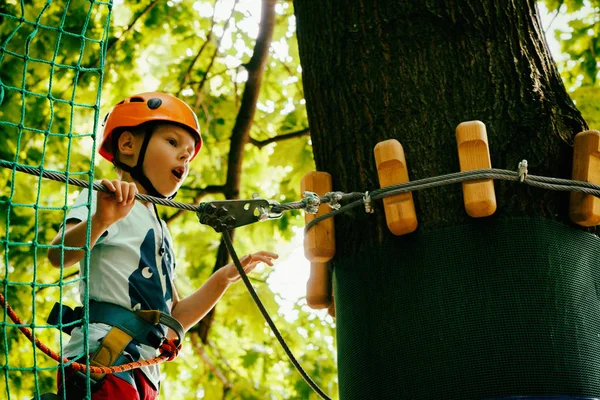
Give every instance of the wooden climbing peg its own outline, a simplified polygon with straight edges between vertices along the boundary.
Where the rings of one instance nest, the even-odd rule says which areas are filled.
[[[379,142],[374,148],[374,152],[378,175],[381,188],[402,183],[408,182],[409,180],[404,151],[400,143],[394,139]],[[390,231],[397,236],[406,234],[415,231],[418,225],[412,193],[408,192],[396,195],[385,197],[383,199],[387,225]]]
[[[331,277],[328,268],[327,263],[335,254],[335,240],[334,223],[333,218],[328,218],[320,222],[307,231],[304,240],[304,246],[305,256],[311,263],[311,270],[310,277],[307,283],[307,302],[309,306],[314,309],[319,309],[328,308],[332,300],[331,286],[332,287]],[[315,193],[320,196],[332,191],[331,175],[325,172],[309,172],[303,178],[301,182],[301,192],[309,191]],[[327,204],[321,204],[317,214],[313,214],[305,213],[305,223],[308,223],[317,217],[332,211]]]
[[[333,298],[332,296],[330,284],[331,284],[331,277],[328,268],[328,264],[326,263],[311,262],[311,267],[309,280],[307,282],[307,291],[306,300],[309,307],[313,309],[323,309],[329,307]]]
[[[487,169],[491,168],[491,161],[485,124],[480,121],[468,121],[458,125],[456,129],[456,136],[460,166],[461,172],[479,169]],[[493,180],[491,179],[484,179],[480,180],[468,181],[462,183],[464,202],[465,208],[468,215],[475,218],[490,216],[495,212],[497,206]]]
[[[333,318],[337,317],[336,316],[335,305],[335,301],[333,297],[331,303],[328,308],[328,314]]]
[[[572,175],[572,180],[582,181],[595,184],[600,184],[600,132],[591,130],[582,132],[576,135],[574,142],[574,149]],[[569,212],[571,220],[579,225],[588,227],[600,224],[600,198],[579,192],[571,192]]]

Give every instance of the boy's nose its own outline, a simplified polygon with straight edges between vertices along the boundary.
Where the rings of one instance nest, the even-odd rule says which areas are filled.
[[[193,150],[188,147],[186,147],[182,152],[180,157],[182,158],[180,159],[187,159],[191,158],[191,157]]]

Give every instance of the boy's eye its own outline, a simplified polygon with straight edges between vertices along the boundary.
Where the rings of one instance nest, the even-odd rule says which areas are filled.
[[[177,144],[176,140],[172,139],[168,139],[169,144],[171,144],[173,146],[177,146]]]

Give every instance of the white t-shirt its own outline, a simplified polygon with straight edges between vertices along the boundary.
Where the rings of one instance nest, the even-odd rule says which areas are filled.
[[[171,236],[164,221],[159,222],[154,212],[137,201],[128,216],[112,225],[99,239],[90,252],[88,299],[112,303],[133,310],[158,310],[170,315],[173,298],[173,283],[175,263]],[[88,206],[79,206],[88,202],[88,190],[84,189],[78,197],[73,207],[67,215],[67,222],[88,220]],[[88,352],[93,353],[102,339],[112,327],[105,324],[91,323],[89,327]],[[81,328],[76,328],[72,331],[71,340],[64,350],[65,357],[74,357],[83,354],[83,333]],[[155,358],[158,352],[150,346],[141,345],[136,347],[140,354],[123,353],[134,361]],[[157,389],[160,378],[160,369],[158,365],[140,368]],[[96,193],[92,193],[91,214],[96,211]],[[84,281],[80,284],[81,302],[84,295]],[[81,270],[85,271],[85,257],[80,263]],[[158,255],[161,248],[165,249],[163,255]]]

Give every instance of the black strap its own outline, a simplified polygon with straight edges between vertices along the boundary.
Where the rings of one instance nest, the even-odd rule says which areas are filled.
[[[62,398],[57,395],[53,393],[45,393],[47,394],[42,394],[44,395],[34,397],[32,400],[62,400]]]
[[[82,315],[83,307],[77,307],[73,309],[63,304],[57,302],[54,305],[47,319],[47,324],[57,325],[57,328],[70,335],[74,328],[80,326],[83,322]]]
[[[145,174],[143,169],[143,165],[147,149],[153,132],[153,128],[150,124],[145,127],[145,134],[136,165],[132,167],[119,161],[115,161],[115,165],[127,172],[143,186],[148,192],[148,194],[155,197],[173,199],[176,193],[169,197],[165,196],[158,192],[151,181]]]

